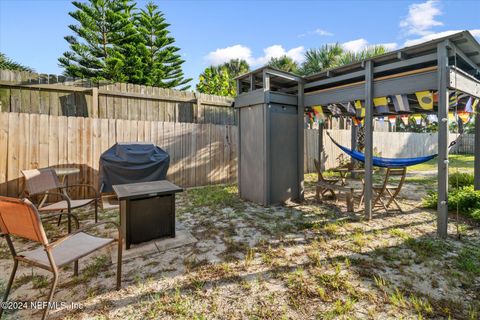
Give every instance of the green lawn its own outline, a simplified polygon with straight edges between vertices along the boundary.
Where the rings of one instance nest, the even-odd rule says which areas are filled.
[[[449,171],[452,172],[456,171],[457,167],[460,171],[469,171],[473,170],[474,162],[474,155],[452,154],[449,157]],[[437,170],[437,157],[427,162],[413,166],[409,167],[409,171],[433,171]]]

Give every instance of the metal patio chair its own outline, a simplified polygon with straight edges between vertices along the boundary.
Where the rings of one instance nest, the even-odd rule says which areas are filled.
[[[340,180],[339,178],[324,178],[323,174],[321,173],[321,169],[319,161],[317,159],[313,159],[315,168],[318,176],[318,181],[328,185],[333,185],[337,184]],[[333,198],[336,199],[336,195],[333,189],[329,189],[329,188],[323,186],[317,185],[316,188],[316,196],[317,200],[320,200],[320,196],[324,195],[328,192],[332,194]]]
[[[403,212],[396,198],[400,192],[405,180],[407,170],[406,166],[402,168],[388,168],[385,175],[384,182],[380,185],[373,185],[373,190],[376,195],[374,202],[373,200],[372,208],[378,207],[382,207],[387,211],[398,211]],[[391,183],[391,177],[400,177],[398,183]],[[390,205],[394,203],[398,210],[389,210]]]
[[[99,195],[97,191],[93,186],[85,184],[78,184],[66,186],[61,184],[55,171],[53,168],[43,168],[43,169],[21,170],[25,178],[25,186],[24,195],[31,200],[31,196],[40,196],[42,199],[37,207],[38,211],[42,213],[47,212],[65,212],[72,213],[71,210],[86,206],[93,203],[95,212],[95,222],[98,222],[98,209]],[[87,188],[95,194],[95,198],[85,199],[72,199],[69,195],[67,191],[70,188]],[[46,200],[52,195],[61,197],[64,200],[52,203],[47,203]],[[59,224],[62,216],[60,214],[58,224]],[[69,231],[70,229],[70,215],[69,218]]]
[[[6,240],[14,261],[13,269],[2,301],[6,302],[13,283],[19,262],[23,262],[53,272],[53,281],[48,298],[48,306],[52,300],[58,280],[59,268],[74,262],[74,275],[78,276],[78,260],[116,241],[118,242],[117,268],[116,290],[120,289],[121,285],[122,257],[122,234],[118,225],[111,221],[106,221],[88,225],[53,242],[48,242],[37,208],[27,199],[20,199],[0,197],[0,231]],[[108,223],[116,225],[118,232],[118,239],[98,237],[84,231]],[[12,240],[11,236],[17,237],[39,243],[41,245],[33,250],[17,253]],[[49,311],[47,306],[43,313],[42,319],[45,319]],[[78,229],[78,220],[72,215],[75,221]],[[0,319],[4,311],[0,307]]]

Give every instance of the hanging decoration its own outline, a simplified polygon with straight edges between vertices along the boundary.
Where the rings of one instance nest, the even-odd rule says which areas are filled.
[[[433,93],[430,91],[420,91],[415,93],[416,96],[420,106],[423,110],[433,110]]]

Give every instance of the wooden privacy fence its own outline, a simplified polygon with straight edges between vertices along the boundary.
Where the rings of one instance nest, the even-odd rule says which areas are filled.
[[[221,183],[235,183],[237,176],[237,151],[238,139],[237,126],[223,125],[182,123],[153,121],[72,117],[37,114],[0,112],[0,195],[17,196],[23,189],[24,182],[21,176],[20,170],[34,168],[71,166],[80,168],[80,174],[69,178],[69,183],[88,183],[97,186],[99,158],[102,153],[117,142],[149,141],[161,146],[170,154],[171,159],[168,179],[183,187],[190,187]],[[386,132],[374,132],[374,154],[385,157],[415,157],[437,153],[437,134]],[[305,173],[315,172],[313,159],[318,158],[318,129],[305,129]],[[324,145],[324,169],[331,169],[350,159],[330,141],[325,132],[323,137]],[[463,135],[458,141],[458,147],[450,152],[473,153],[473,135]],[[350,147],[350,130],[328,130],[334,139],[346,147]],[[457,138],[459,134],[450,134],[450,141]]]
[[[171,159],[168,179],[183,187],[187,187],[221,183],[236,182],[236,152],[237,130],[236,126],[224,125],[178,123],[153,121],[70,117],[20,113],[0,113],[0,195],[17,196],[23,189],[24,184],[20,170],[34,168],[71,166],[81,168],[80,173],[69,182],[98,184],[98,170],[100,154],[117,142],[150,141],[163,148],[170,154]]]
[[[5,112],[32,113],[59,116],[70,116],[100,118],[176,122],[226,124],[235,124],[235,113],[232,107],[233,99],[225,97],[139,85],[123,83],[102,83],[98,84],[85,80],[74,79],[61,76],[0,70],[0,111]]]

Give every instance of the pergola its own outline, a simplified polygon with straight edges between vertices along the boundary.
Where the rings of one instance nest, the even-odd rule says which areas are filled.
[[[438,95],[438,99],[431,110],[422,109],[414,100],[411,104],[411,113],[435,113],[438,118],[438,182],[437,235],[443,238],[447,236],[448,208],[448,122],[449,104],[449,92],[456,91],[464,93],[476,98],[480,98],[480,45],[467,30],[445,37],[395,51],[356,63],[324,71],[307,77],[303,77],[266,67],[258,69],[237,78],[238,97],[235,104],[247,105],[255,95],[269,96],[266,101],[276,100],[281,102],[291,96],[296,96],[299,123],[304,123],[304,107],[322,106],[325,113],[330,111],[326,106],[359,100],[364,101],[365,149],[365,215],[368,220],[372,218],[373,120],[374,116],[405,114],[395,110],[391,104],[387,113],[379,114],[374,107],[374,98],[399,95],[411,95],[421,91],[435,91]],[[475,114],[475,160],[474,165],[475,189],[480,189],[480,159],[476,155],[480,153],[480,106],[476,106]],[[299,198],[303,198],[303,127],[299,126],[298,139],[298,164],[300,193]],[[346,110],[342,110],[342,115],[351,116]],[[352,149],[354,146],[354,133],[352,129]],[[319,132],[321,138],[323,129],[321,125]]]

